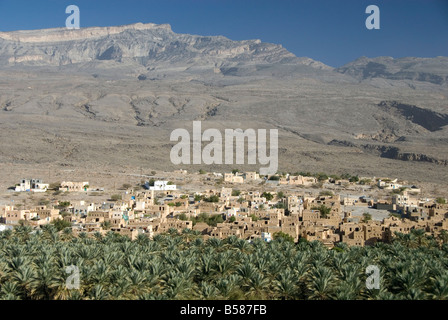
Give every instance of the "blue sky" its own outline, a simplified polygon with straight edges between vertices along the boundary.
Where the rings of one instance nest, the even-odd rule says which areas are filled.
[[[362,56],[374,57],[379,56],[403,57],[408,56],[433,57],[438,56],[448,56],[448,0],[272,0],[129,0],[125,1],[109,0],[38,0],[0,0],[0,31],[64,27],[66,18],[65,9],[70,4],[76,4],[81,10],[81,27],[123,25],[137,22],[170,23],[174,32],[207,35],[223,35],[233,40],[260,39],[265,42],[278,43],[298,56],[305,56],[318,60],[335,67],[340,66]],[[369,4],[377,5],[381,12],[381,30],[367,30],[365,26],[366,15],[365,10]]]

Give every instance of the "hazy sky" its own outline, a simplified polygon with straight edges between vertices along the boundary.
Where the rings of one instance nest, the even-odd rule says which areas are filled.
[[[266,0],[130,0],[124,1],[106,0],[0,0],[0,31],[65,27],[65,21],[68,16],[64,9],[71,4],[77,5],[81,12],[81,27],[122,25],[139,22],[148,23],[170,23],[174,32],[204,35],[223,35],[233,40],[254,39],[280,44],[298,56],[307,56],[335,67],[340,66],[361,56],[390,56],[394,57],[417,56],[423,57],[448,56],[448,0]],[[380,9],[380,30],[368,30],[365,26],[365,21],[368,16],[365,12],[367,5],[376,4]]]

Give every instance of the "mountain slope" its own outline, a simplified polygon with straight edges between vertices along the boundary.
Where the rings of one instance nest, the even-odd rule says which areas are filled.
[[[0,133],[2,137],[0,148],[0,165],[46,166],[119,170],[126,167],[176,168],[169,160],[171,147],[170,134],[176,128],[191,130],[193,120],[202,121],[203,129],[216,128],[222,131],[228,128],[279,129],[279,170],[400,176],[425,180],[446,181],[448,157],[448,95],[446,58],[361,58],[341,68],[334,69],[312,59],[297,57],[279,45],[264,43],[258,40],[235,41],[219,36],[203,36],[174,33],[169,25],[136,24],[128,26],[74,30],[56,29],[0,33]],[[236,167],[215,165],[206,169],[221,171]],[[260,166],[245,166],[252,170],[258,170]]]

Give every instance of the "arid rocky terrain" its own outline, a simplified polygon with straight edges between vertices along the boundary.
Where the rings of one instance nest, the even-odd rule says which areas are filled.
[[[136,24],[128,26],[105,28],[87,28],[79,30],[55,29],[0,33],[0,186],[3,190],[24,176],[39,176],[45,179],[104,179],[108,175],[179,169],[216,171],[223,172],[233,168],[258,170],[260,166],[226,165],[172,165],[169,152],[175,143],[170,141],[170,133],[177,128],[185,128],[191,132],[193,120],[201,120],[203,129],[279,129],[279,171],[302,171],[382,176],[436,184],[444,188],[448,177],[448,57],[424,58],[362,58],[336,69],[309,58],[298,58],[279,45],[264,43],[258,40],[233,41],[224,37],[207,37],[174,33],[168,25]]]

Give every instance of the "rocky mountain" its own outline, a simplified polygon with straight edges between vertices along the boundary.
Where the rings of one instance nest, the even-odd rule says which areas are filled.
[[[148,70],[177,68],[176,71],[208,68],[217,72],[233,73],[239,64],[265,64],[288,63],[309,66],[318,69],[332,69],[322,63],[306,58],[298,58],[279,45],[263,43],[259,40],[233,41],[221,36],[200,36],[174,33],[170,25],[138,24],[117,27],[99,28],[95,27],[76,30],[60,29],[51,29],[0,33],[0,66],[60,66],[76,65],[80,66],[92,62],[111,61],[133,65],[133,72],[139,66],[144,67]]]
[[[354,61],[335,70],[338,72],[352,76],[360,80],[375,78],[380,78],[392,80],[409,80],[423,82],[427,82],[439,85],[448,85],[448,57],[424,58],[420,58],[410,57],[395,59],[391,57],[384,57],[372,58],[362,57]]]
[[[221,36],[203,36],[174,33],[169,25],[139,24],[127,26],[73,30],[61,29],[4,32],[0,34],[0,166],[11,166],[69,168],[83,167],[95,170],[149,167],[159,169],[176,169],[169,159],[171,147],[170,132],[177,128],[191,129],[193,120],[201,120],[204,128],[279,129],[279,170],[382,175],[446,182],[448,158],[448,58],[362,58],[336,69],[309,58],[297,57],[280,45],[264,43],[259,40],[234,41]],[[214,165],[205,169],[221,171],[237,167]],[[243,169],[259,170],[258,166],[239,166]]]

